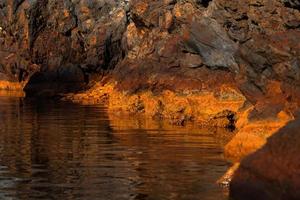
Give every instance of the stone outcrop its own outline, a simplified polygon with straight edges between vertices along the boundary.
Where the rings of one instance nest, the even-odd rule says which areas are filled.
[[[136,115],[150,117],[156,119],[166,119],[173,124],[183,125],[189,121],[193,121],[205,126],[213,126],[227,128],[234,128],[235,116],[238,111],[245,103],[245,98],[238,93],[233,88],[224,86],[215,91],[211,91],[192,93],[191,92],[179,94],[170,90],[165,90],[158,95],[154,92],[148,91],[141,92],[137,94],[128,94],[128,93],[116,90],[116,85],[112,84],[105,84],[104,86],[96,85],[88,91],[83,93],[66,95],[64,99],[85,104],[92,104],[105,103],[108,108],[108,112],[117,115],[124,113],[131,115]]]
[[[288,199],[292,200],[300,199],[300,142],[300,120],[298,120],[291,122],[285,127],[281,129],[274,135],[269,138],[267,144],[261,149],[244,159],[241,163],[239,168],[236,172],[231,183],[231,192],[233,199],[239,200],[239,199],[243,200],[254,199],[261,200],[270,199],[279,200]]]

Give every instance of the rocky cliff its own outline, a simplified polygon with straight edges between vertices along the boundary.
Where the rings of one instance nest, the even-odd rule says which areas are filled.
[[[60,92],[66,89],[80,89],[84,83],[88,81],[90,75],[97,77],[101,76],[104,70],[113,69],[118,62],[123,57],[124,51],[121,47],[122,38],[127,26],[126,1],[119,2],[110,0],[104,1],[76,1],[66,0],[62,1],[44,0],[0,0],[0,55],[1,59],[0,64],[0,76],[2,81],[19,82],[24,88],[30,77],[32,77],[31,86],[39,86],[27,88],[31,91],[38,92],[42,89],[53,90]]]
[[[187,121],[195,121],[202,125],[226,127],[238,130],[237,135],[226,145],[225,154],[235,162],[256,150],[266,143],[266,139],[290,121],[298,117],[300,100],[300,2],[296,0],[168,0],[126,0],[122,1],[112,0],[0,0],[0,88],[11,89],[25,89],[28,95],[53,95],[64,92],[76,92],[65,95],[65,99],[87,104],[106,103],[111,113],[126,113],[167,119],[172,123],[182,125]]]

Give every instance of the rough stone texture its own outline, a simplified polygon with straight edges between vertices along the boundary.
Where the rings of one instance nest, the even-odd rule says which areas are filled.
[[[38,71],[32,79],[31,84],[48,85],[46,88],[41,87],[37,87],[38,90],[45,89],[55,83],[62,85],[65,83],[72,83],[74,88],[88,82],[92,75],[100,77],[103,70],[112,68],[122,57],[121,41],[127,22],[127,17],[124,8],[125,4],[110,0],[93,0],[89,1],[79,0],[74,1],[68,0],[61,1],[35,0],[0,0],[0,74],[3,79],[13,82],[19,82],[24,87],[33,73]]]
[[[231,183],[231,194],[233,199],[240,200],[256,199],[259,200],[271,199],[278,200],[283,200],[287,199],[292,200],[300,199],[300,136],[299,138],[300,130],[300,120],[298,120],[291,122],[281,129],[274,135],[269,138],[267,144],[261,149],[244,159],[241,163],[239,168],[236,172]]]

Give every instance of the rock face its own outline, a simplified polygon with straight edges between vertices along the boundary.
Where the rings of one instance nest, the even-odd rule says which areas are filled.
[[[269,138],[267,144],[261,149],[244,159],[241,163],[239,168],[236,172],[231,183],[231,192],[233,199],[240,200],[256,199],[259,200],[270,199],[279,200],[288,199],[293,200],[300,199],[300,136],[299,138],[300,130],[300,120],[292,121],[285,127],[280,130],[276,134]]]
[[[122,57],[122,50],[120,46],[123,33],[126,29],[127,19],[126,13],[124,9],[125,4],[110,0],[74,1],[69,0],[59,1],[37,0],[1,0],[0,3],[0,74],[1,80],[15,82],[26,83],[33,73],[37,72],[32,79],[32,84],[44,85],[48,83],[49,85],[71,83],[73,87],[89,81],[91,75],[100,76],[103,70],[112,68]],[[38,87],[40,90],[45,88]]]

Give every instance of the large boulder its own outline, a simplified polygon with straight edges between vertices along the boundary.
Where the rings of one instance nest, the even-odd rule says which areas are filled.
[[[259,200],[288,200],[286,199],[293,200],[300,199],[300,136],[299,138],[300,130],[300,120],[298,120],[291,122],[268,139],[267,144],[262,148],[245,158],[241,163],[238,170],[236,171],[230,186],[230,192],[233,199],[250,200],[254,199]]]

